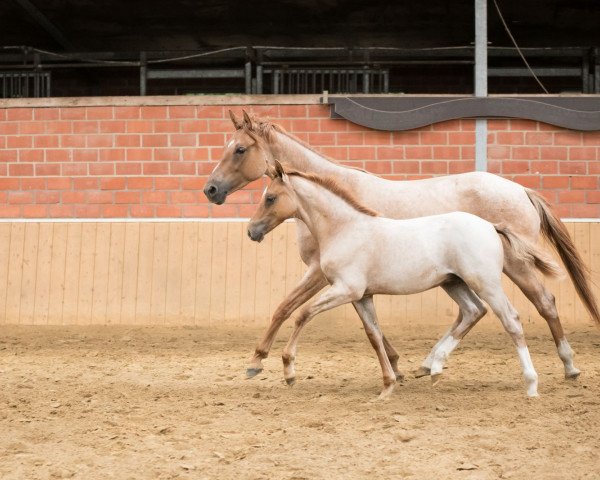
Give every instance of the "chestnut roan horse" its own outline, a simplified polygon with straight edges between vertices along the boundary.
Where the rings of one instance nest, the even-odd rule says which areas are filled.
[[[441,286],[460,307],[462,318],[435,350],[430,368],[433,380],[440,377],[446,358],[468,331],[487,311],[481,301],[485,301],[499,318],[517,348],[529,397],[537,396],[537,376],[527,348],[518,315],[502,290],[501,281],[505,252],[545,274],[556,274],[559,270],[557,265],[546,259],[531,245],[515,236],[505,227],[494,225],[470,213],[456,212],[404,220],[384,218],[359,203],[350,192],[333,178],[292,171],[285,172],[276,159],[273,179],[248,226],[248,234],[252,240],[260,242],[266,234],[289,218],[297,218],[305,224],[318,243],[321,269],[331,286],[311,304],[303,308],[296,322],[294,331],[283,353],[285,379],[292,384],[295,380],[295,359],[297,339],[302,328],[317,314],[343,304],[353,302],[360,313],[366,333],[379,358],[383,374],[384,388],[379,398],[390,396],[396,382],[396,374],[385,351],[372,300],[373,294],[411,294]]]
[[[229,112],[236,131],[227,143],[221,160],[209,177],[204,192],[210,201],[217,204],[224,203],[228,195],[266,174],[276,157],[285,167],[298,171],[333,177],[352,191],[361,204],[378,212],[384,217],[404,219],[457,211],[469,212],[495,224],[502,223],[514,233],[533,244],[542,236],[555,247],[563,262],[585,307],[596,322],[600,324],[600,313],[590,287],[587,271],[563,223],[553,213],[542,197],[533,191],[501,177],[486,172],[475,172],[410,181],[390,181],[362,171],[340,165],[323,156],[276,124],[252,118],[245,112],[242,121]],[[297,235],[301,258],[308,268],[300,282],[277,308],[265,336],[258,344],[247,371],[249,378],[262,371],[262,359],[266,358],[279,328],[291,314],[328,283],[319,266],[319,255],[317,243],[303,222],[297,220]],[[564,334],[552,293],[546,288],[529,265],[507,251],[503,271],[524,293],[548,324],[564,367],[566,378],[577,378],[580,372],[573,364],[573,354]],[[449,335],[449,330],[424,361],[417,375],[427,375],[431,368],[432,357],[436,347]],[[383,342],[392,365],[396,370],[398,356],[384,336]],[[459,315],[450,330],[460,323],[462,311]]]

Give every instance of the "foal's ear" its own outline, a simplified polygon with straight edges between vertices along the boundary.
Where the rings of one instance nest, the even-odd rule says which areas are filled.
[[[238,119],[235,115],[232,110],[229,110],[229,115],[233,124],[236,129],[236,130],[240,130],[243,126],[243,122]]]

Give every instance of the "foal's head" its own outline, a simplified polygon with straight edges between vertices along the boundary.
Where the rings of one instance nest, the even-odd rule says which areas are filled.
[[[265,136],[260,130],[258,124],[250,118],[248,114],[244,111],[244,119],[240,120],[230,111],[230,116],[236,130],[231,140],[226,144],[222,159],[209,177],[204,192],[209,201],[220,205],[225,202],[227,195],[240,189],[249,183],[262,177],[267,171],[268,164],[271,160],[271,156]]]
[[[257,210],[251,219],[248,228],[248,236],[254,241],[261,242],[264,236],[287,219],[293,217],[297,210],[296,194],[290,184],[288,176],[285,174],[281,165],[277,160],[274,160],[275,167],[271,168],[269,174],[273,179],[264,194]]]

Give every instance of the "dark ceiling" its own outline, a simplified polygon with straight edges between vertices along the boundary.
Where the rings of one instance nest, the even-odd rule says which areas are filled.
[[[89,51],[188,50],[241,45],[316,46],[356,46],[437,47],[470,45],[474,36],[474,0],[431,0],[418,2],[370,0],[286,0],[280,1],[172,0],[168,2],[156,0],[134,1],[112,0],[1,0],[0,5],[1,46],[22,45],[58,51],[68,50]],[[517,41],[524,47],[600,46],[600,2],[596,0],[497,0]],[[499,20],[492,0],[488,1],[489,39],[493,46],[509,46],[510,42]],[[26,8],[32,4],[39,14],[37,20]],[[41,16],[56,28],[55,34],[50,33]]]

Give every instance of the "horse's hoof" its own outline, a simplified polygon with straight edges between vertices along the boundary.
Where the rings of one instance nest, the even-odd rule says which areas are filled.
[[[293,386],[296,382],[296,378],[294,377],[290,377],[292,378],[286,378],[285,380],[288,386]]]
[[[440,382],[442,374],[441,373],[430,375],[432,386],[435,386]]]
[[[246,371],[246,377],[249,379],[254,377],[263,371],[263,368],[248,368]]]
[[[429,376],[431,372],[430,369],[422,366],[413,372],[415,378],[420,378],[425,376]]]
[[[404,373],[400,372],[395,372],[395,376],[397,381],[403,383],[405,378],[405,377]]]
[[[537,391],[536,389],[536,391],[528,392],[527,393],[528,398],[537,398],[539,395]]]
[[[565,373],[565,379],[570,380],[577,380],[581,373],[581,372],[579,369],[575,368],[574,369],[570,371]]]

